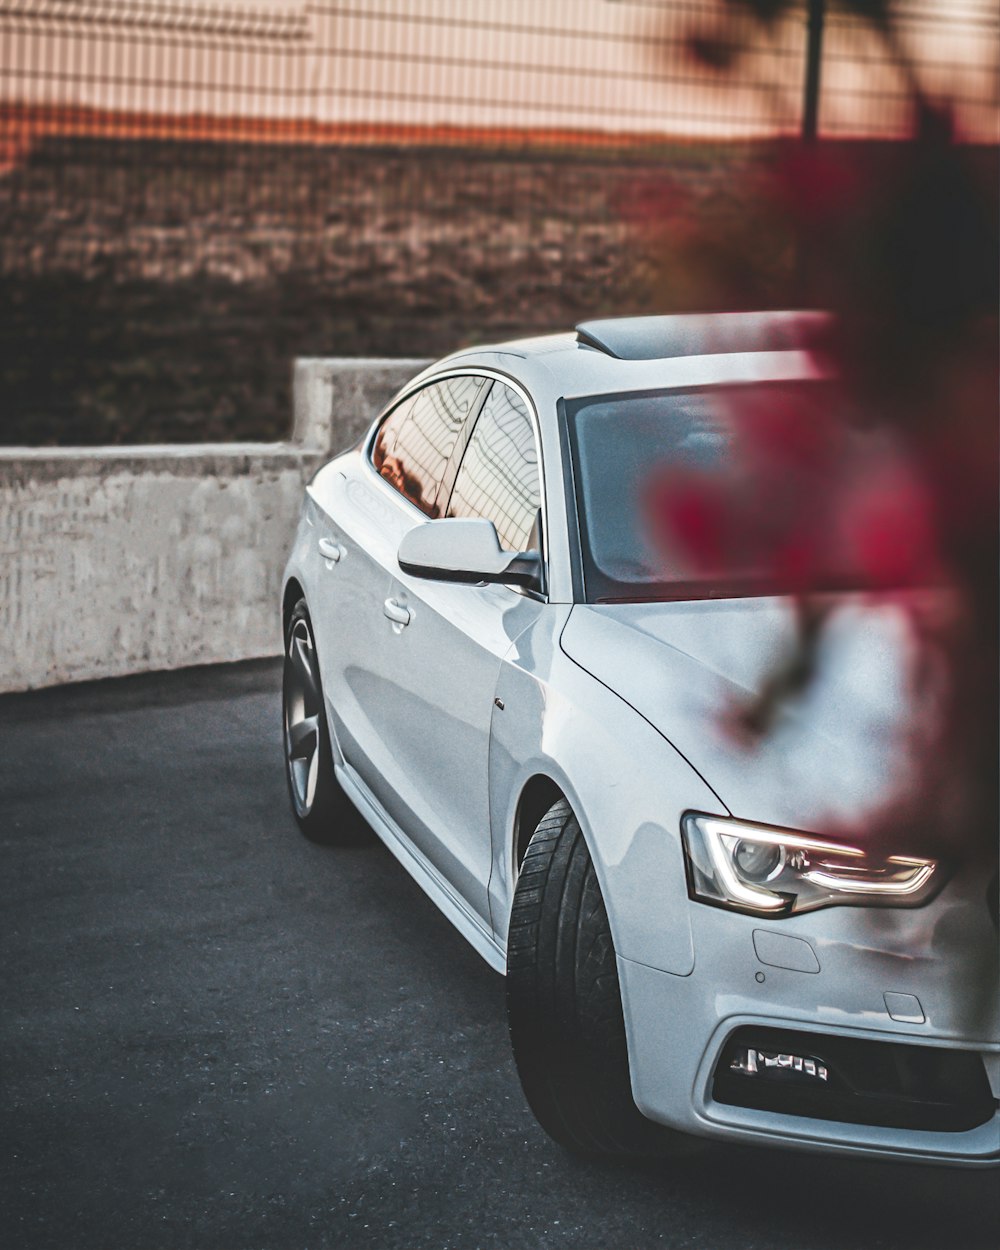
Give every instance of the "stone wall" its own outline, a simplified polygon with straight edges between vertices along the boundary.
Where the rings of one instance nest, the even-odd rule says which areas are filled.
[[[72,681],[272,655],[280,652],[279,600],[281,576],[306,483],[331,454],[352,443],[397,389],[426,363],[419,360],[299,360],[294,371],[295,414],[291,438],[279,443],[60,449],[0,448],[0,569],[0,691],[20,690]]]

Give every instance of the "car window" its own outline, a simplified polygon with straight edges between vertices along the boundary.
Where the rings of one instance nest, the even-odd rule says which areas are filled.
[[[805,519],[824,515],[807,494],[815,489],[816,473],[776,471],[775,466],[788,463],[763,452],[775,444],[775,414],[791,414],[804,433],[792,447],[821,447],[824,491],[847,491],[892,469],[909,481],[905,458],[894,440],[839,411],[840,394],[826,382],[811,380],[583,397],[566,403],[587,602],[617,602],[784,595],[801,589],[797,562],[807,552],[813,587],[834,591],[865,589],[867,575],[849,531],[807,530]],[[728,532],[724,527],[729,499],[760,500],[759,510],[747,510],[748,525]],[[786,517],[799,515],[792,546],[778,547]],[[760,558],[770,543],[777,554],[770,564]]]
[[[429,517],[436,518],[440,515],[438,499],[439,488],[463,423],[472,411],[482,385],[482,379],[463,375],[426,386],[405,400],[392,411],[380,427],[372,451],[372,463],[381,476]]]
[[[487,397],[476,423],[457,476],[448,509],[448,516],[464,518],[485,518],[494,522],[502,546],[508,551],[519,552],[527,550],[541,504],[537,447],[532,422],[524,402],[512,389],[496,381]]]

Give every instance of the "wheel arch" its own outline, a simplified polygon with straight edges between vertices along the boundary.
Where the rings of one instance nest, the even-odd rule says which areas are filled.
[[[508,862],[513,864],[512,882],[516,882],[526,851],[539,823],[553,805],[561,801],[568,805],[579,823],[582,835],[598,875],[602,891],[607,899],[606,884],[606,869],[584,798],[572,781],[552,760],[550,770],[542,771],[545,762],[538,760],[535,766],[535,771],[523,782],[517,800],[514,819],[508,842]]]
[[[552,777],[542,773],[536,773],[525,782],[517,803],[512,837],[514,866],[519,870],[530,840],[542,817],[557,802],[568,797],[564,790]]]
[[[576,816],[596,871],[617,951],[623,956],[682,977],[693,969],[693,940],[680,823],[684,810],[717,810],[707,785],[656,729],[622,699],[562,652],[557,642],[566,613],[558,609],[529,638],[517,640],[519,662],[503,663],[495,692],[503,705],[492,717],[489,776],[494,865],[489,890],[493,922],[500,937],[506,936],[521,859],[539,818],[555,802],[564,798]]]

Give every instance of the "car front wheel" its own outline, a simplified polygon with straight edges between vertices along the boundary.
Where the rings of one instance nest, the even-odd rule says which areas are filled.
[[[614,947],[604,901],[580,825],[568,803],[561,799],[543,816],[526,850],[515,892],[508,941],[506,990],[509,1026],[516,1065],[527,1100],[546,1133],[572,1152],[594,1156],[658,1156],[690,1153],[698,1144],[648,1120],[639,1111],[632,1097],[622,1004]]]

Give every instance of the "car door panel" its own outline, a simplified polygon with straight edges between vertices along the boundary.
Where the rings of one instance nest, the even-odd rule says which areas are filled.
[[[379,798],[398,780],[394,764],[379,741],[377,725],[382,719],[381,704],[389,696],[379,675],[378,635],[390,624],[382,615],[398,541],[396,535],[405,532],[400,506],[357,456],[344,475],[338,475],[316,498],[322,510],[317,525],[317,548],[324,537],[338,543],[344,554],[334,565],[318,556],[324,566],[316,581],[314,623],[327,702],[328,721],[340,752]]]
[[[542,606],[535,599],[503,586],[464,586],[407,577],[400,572],[396,558],[399,542],[412,525],[423,523],[406,501],[387,490],[359,459],[346,475],[335,474],[317,490],[316,552],[322,568],[314,617],[330,723],[339,750],[404,833],[489,925],[488,887],[491,859],[488,789],[489,731],[499,667],[514,638],[532,623]],[[405,626],[386,615],[387,600],[409,612]],[[323,558],[319,546],[326,540],[343,552],[335,562]]]
[[[393,759],[395,781],[382,801],[435,867],[489,923],[488,886],[492,860],[488,795],[489,736],[500,665],[515,638],[532,624],[543,607],[537,600],[504,586],[467,586],[407,577],[397,571],[388,596],[411,614],[408,625],[400,627],[387,620],[378,646],[382,654],[378,667],[386,688],[376,704],[385,715],[378,727],[379,738]]]
[[[488,797],[489,734],[500,664],[515,638],[536,619],[543,606],[538,599],[509,587],[460,585],[403,575],[396,559],[400,541],[409,530],[441,512],[442,501],[432,502],[433,474],[424,466],[452,466],[470,447],[480,412],[496,412],[501,395],[464,374],[427,389],[426,397],[402,400],[374,441],[372,459],[361,451],[342,460],[339,474],[321,473],[313,489],[320,508],[315,550],[323,568],[314,616],[331,728],[338,749],[399,829],[488,926],[490,921],[488,888],[492,859]],[[536,461],[521,434],[522,459]],[[435,493],[449,492],[455,473]],[[485,478],[476,495],[491,494]],[[523,421],[529,417],[519,400]]]
[[[317,548],[324,569],[317,580],[318,642],[332,730],[342,752],[373,790],[383,790],[385,775],[392,781],[397,773],[377,739],[370,717],[381,719],[380,705],[388,695],[378,679],[377,654],[370,644],[385,623],[380,618],[402,526],[413,524],[419,515],[438,516],[436,498],[464,424],[477,408],[484,384],[481,376],[464,373],[435,380],[403,395],[381,421],[370,452],[360,450],[338,461],[339,469],[321,471],[311,488],[325,519],[318,525]]]

